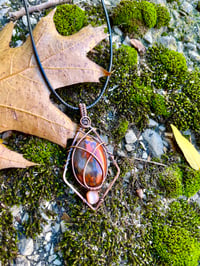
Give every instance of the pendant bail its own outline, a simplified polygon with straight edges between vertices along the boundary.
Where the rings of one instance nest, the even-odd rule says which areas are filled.
[[[89,117],[87,115],[87,109],[85,104],[84,103],[80,103],[79,106],[81,116],[80,123],[81,127],[86,128],[92,127],[91,126],[91,121]]]

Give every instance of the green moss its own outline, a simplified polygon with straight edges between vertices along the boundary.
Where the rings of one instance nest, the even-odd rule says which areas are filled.
[[[120,2],[120,3],[113,11],[112,19],[114,24],[117,25],[122,28],[125,33],[141,35],[142,36],[145,32],[147,28],[151,28],[157,26],[155,27],[159,28],[163,26],[168,26],[170,19],[170,15],[166,7],[159,5],[154,4],[147,1],[136,1],[124,0]]]
[[[200,171],[195,170],[189,167],[187,167],[184,171],[183,177],[184,191],[184,195],[186,195],[188,197],[192,196],[200,190]]]
[[[118,25],[119,26],[124,30],[129,33],[135,32],[138,33],[139,31],[139,27],[142,23],[143,20],[141,11],[139,8],[139,4],[136,2],[138,1],[122,0],[118,6],[114,9],[112,18],[114,25]]]
[[[1,207],[0,216],[0,260],[3,266],[4,265],[9,265],[9,261],[15,257],[16,257],[18,251],[17,244],[17,232],[15,228],[13,226],[13,218],[11,213],[6,209],[2,209],[2,205]]]
[[[17,151],[24,154],[25,157],[30,160],[40,164],[41,165],[25,169],[14,169],[2,171],[1,181],[4,185],[2,189],[2,193],[0,195],[0,202],[2,202],[6,205],[11,206],[15,204],[20,204],[26,206],[24,207],[29,216],[29,220],[23,224],[24,232],[27,236],[36,237],[37,234],[41,232],[42,228],[41,226],[45,222],[41,217],[40,211],[41,209],[40,205],[43,200],[48,201],[52,200],[52,198],[58,198],[64,194],[64,187],[62,179],[62,171],[66,156],[64,150],[57,145],[45,140],[24,135],[17,136],[17,134],[13,134],[12,138],[8,140],[10,146]],[[3,174],[6,171],[6,175]]]
[[[182,266],[186,265],[191,266],[198,265],[198,261],[200,257],[200,243],[195,239],[191,237],[189,232],[185,229],[178,227],[171,227],[165,224],[162,229],[155,226],[154,232],[154,236],[153,245],[160,259],[160,262],[167,265]]]
[[[139,7],[141,9],[143,20],[145,24],[148,28],[151,28],[155,26],[157,21],[157,14],[156,10],[155,5],[147,1],[141,1]]]
[[[177,197],[181,195],[182,195],[183,191],[182,190],[182,172],[180,168],[175,164],[176,165],[172,165],[164,169],[162,173],[159,176],[160,184],[162,188],[163,189],[165,190],[167,198],[168,197]]]
[[[167,110],[166,100],[164,96],[155,93],[152,98],[152,102],[151,103],[152,107],[152,111],[157,115],[159,116],[163,116],[167,117],[169,114]]]
[[[156,27],[159,28],[163,27],[164,26],[168,26],[171,18],[168,10],[166,7],[159,4],[157,5],[155,5],[156,10],[157,14],[157,18]]]
[[[72,5],[66,4],[65,5],[61,5],[57,7],[54,17],[54,22],[57,30],[60,34],[65,36],[74,34],[75,33],[79,31],[82,27],[86,25],[87,21],[87,19],[83,10],[76,5]]]
[[[120,120],[119,123],[118,127],[114,129],[113,134],[115,135],[115,139],[117,142],[117,139],[119,143],[123,137],[124,137],[127,130],[128,130],[128,126],[129,124],[128,120],[124,118],[125,119]]]
[[[135,67],[137,63],[138,59],[138,55],[136,49],[135,49],[132,47],[126,45],[122,45],[118,50],[117,52],[118,56],[118,60],[117,64],[119,65],[123,64],[127,66],[127,68],[130,67]]]
[[[198,261],[200,258],[200,251],[199,247],[200,243],[200,233],[199,229],[200,223],[200,209],[197,204],[189,203],[183,200],[174,201],[167,206],[167,208],[162,208],[163,206],[156,210],[154,207],[153,211],[152,222],[152,251],[156,259],[155,265],[198,265]]]
[[[185,72],[186,72],[187,68],[186,60],[183,54],[180,53],[172,50],[166,49],[161,55],[160,53],[160,58],[161,62],[167,71],[168,71],[176,75],[180,75]]]

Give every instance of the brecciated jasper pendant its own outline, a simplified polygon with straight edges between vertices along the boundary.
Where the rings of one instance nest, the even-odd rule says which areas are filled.
[[[91,127],[91,123],[90,119],[87,115],[87,112],[85,104],[80,104],[79,106],[81,115],[80,126],[78,131],[75,136],[71,147],[70,147],[64,171],[63,176],[64,181],[92,210],[97,210],[103,201],[109,191],[119,176],[120,170],[113,156],[107,149],[104,143],[94,128]],[[85,192],[79,190],[66,179],[66,174],[70,160],[71,160],[73,173],[77,182],[76,183],[83,187]],[[108,165],[108,158],[116,168],[116,174],[111,180],[109,184],[105,185],[105,180],[107,179]]]

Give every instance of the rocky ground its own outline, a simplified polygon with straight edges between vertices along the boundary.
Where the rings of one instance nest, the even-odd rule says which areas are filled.
[[[188,67],[192,70],[200,65],[200,45],[198,41],[200,33],[200,15],[196,8],[198,0],[190,1],[180,0],[180,6],[176,2],[168,3],[165,0],[155,0],[153,2],[167,6],[171,16],[170,26],[171,30],[165,37],[163,34],[166,30],[163,26],[161,29],[150,29],[140,40],[147,49],[157,42],[168,48],[183,53],[186,58]],[[26,238],[23,234],[18,236],[18,255],[15,261],[10,263],[10,265],[26,266],[63,265],[63,260],[61,252],[55,252],[55,247],[58,242],[59,236],[66,230],[65,219],[62,219],[65,209],[53,201],[49,202],[43,201],[41,207],[41,216],[46,222],[40,235],[34,240],[31,238]],[[119,145],[117,153],[118,157],[136,157],[146,161],[151,156],[160,158],[170,146],[165,137],[166,129],[165,125],[159,124],[151,118],[147,127],[145,128],[140,136],[137,135],[137,131],[132,128],[126,132],[125,137]],[[9,21],[9,13],[18,10],[22,5],[21,1],[15,0],[0,0],[0,29]],[[23,206],[14,205],[11,210],[14,220],[14,225],[17,229],[19,226],[18,219],[25,223],[29,218],[29,214],[24,210]],[[123,32],[117,27],[113,27],[113,41],[118,47],[123,43],[130,45],[130,40],[128,36],[124,36]],[[105,0],[106,4],[109,10],[118,3],[118,0]],[[35,13],[31,15],[31,22],[33,26],[36,24],[41,14]],[[200,191],[189,200],[195,201],[200,205]],[[33,5],[45,2],[40,0],[29,0],[29,4]],[[46,210],[52,211],[57,215],[53,218],[46,215]],[[25,27],[28,26],[24,15],[20,21]],[[17,40],[13,46],[20,46],[23,41]],[[128,172],[125,177],[128,181],[131,172]],[[13,35],[22,34],[14,30]],[[192,135],[192,132],[189,131],[185,134]],[[98,1],[90,1],[94,4]],[[115,148],[110,145],[111,150]],[[142,164],[137,166],[142,168]],[[106,136],[103,137],[107,140]],[[74,1],[78,3],[80,1]],[[139,169],[135,169],[137,172]]]

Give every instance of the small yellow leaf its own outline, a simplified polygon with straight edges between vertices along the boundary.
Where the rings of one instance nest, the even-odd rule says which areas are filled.
[[[191,167],[196,170],[200,170],[200,155],[199,153],[193,145],[184,137],[182,135],[178,129],[173,125],[171,123],[171,127],[175,138],[178,145],[182,151],[186,159]]]

